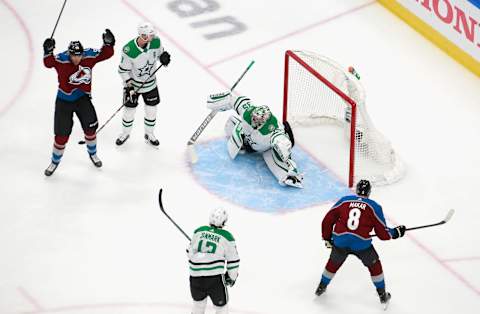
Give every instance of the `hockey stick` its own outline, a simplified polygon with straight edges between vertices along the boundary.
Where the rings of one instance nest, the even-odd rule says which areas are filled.
[[[191,241],[191,239],[178,225],[166,212],[163,206],[162,198],[162,194],[163,190],[162,187],[159,192],[158,200],[159,202],[159,206],[164,215],[168,218],[183,235],[190,241]]]
[[[407,228],[406,231],[416,230],[419,229],[432,227],[441,225],[447,223],[452,217],[455,212],[455,210],[454,209],[450,209],[447,214],[445,218],[441,221],[437,223],[426,225],[419,226],[415,227]]]
[[[203,121],[194,133],[190,139],[187,143],[187,150],[189,157],[191,163],[195,163],[198,161],[198,157],[196,153],[194,145],[196,141],[201,134],[212,120],[218,112],[217,110],[212,110]],[[252,60],[245,70],[233,85],[230,89],[230,92],[232,92],[247,72],[253,65],[255,61]]]
[[[55,32],[58,25],[60,19],[62,15],[64,8],[66,4],[67,0],[65,0],[63,4],[60,12],[55,25],[51,35],[50,38],[53,38]]]
[[[454,209],[450,209],[444,219],[437,223],[430,224],[426,225],[416,226],[417,227],[406,228],[405,232],[406,231],[409,231],[426,228],[437,226],[447,223],[452,217],[455,212],[455,210]],[[374,234],[370,236],[376,236],[378,235]]]
[[[125,105],[126,104],[122,104],[110,117],[96,132],[96,136],[114,117]],[[153,77],[158,70],[164,65],[160,64],[160,66],[145,80],[135,92],[139,91],[145,84],[149,79]],[[77,143],[81,145],[82,145],[86,143],[86,141],[85,140],[81,140]]]

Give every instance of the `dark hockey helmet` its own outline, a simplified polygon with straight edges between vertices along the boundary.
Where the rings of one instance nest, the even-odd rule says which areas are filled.
[[[84,49],[80,41],[71,41],[68,47],[68,51],[70,55],[80,56],[83,55]]]
[[[356,186],[356,194],[363,197],[367,197],[368,198],[371,192],[371,183],[367,180],[363,179],[359,181]]]

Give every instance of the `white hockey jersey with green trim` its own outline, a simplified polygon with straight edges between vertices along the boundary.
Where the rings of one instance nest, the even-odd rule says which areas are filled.
[[[252,113],[256,107],[252,104],[250,99],[244,96],[238,96],[233,102],[233,108],[242,120],[242,129],[241,131],[251,148],[258,152],[262,152],[271,149],[273,137],[285,134],[284,128],[282,124],[279,124],[277,118],[272,114],[266,122],[260,128],[254,128],[252,125]]]
[[[188,249],[190,275],[194,277],[219,275],[228,272],[229,277],[236,281],[238,274],[239,262],[240,262],[234,238],[231,233],[223,229],[210,226],[201,226],[195,230]]]
[[[159,38],[155,36],[149,44],[144,49],[138,46],[136,38],[131,40],[123,47],[122,52],[121,60],[118,71],[125,85],[127,80],[132,79],[132,83],[135,89],[137,89],[146,81],[145,85],[137,92],[144,93],[153,90],[156,86],[156,77],[148,78],[155,71],[157,62],[164,49]]]

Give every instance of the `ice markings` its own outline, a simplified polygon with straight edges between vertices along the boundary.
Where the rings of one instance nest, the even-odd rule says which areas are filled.
[[[239,155],[233,162],[228,156],[225,139],[219,139],[197,145],[198,163],[192,166],[192,172],[206,189],[222,198],[247,208],[264,212],[280,212],[291,211],[320,204],[337,199],[351,192],[344,183],[338,181],[326,168],[319,164],[301,148],[295,147],[293,151],[293,155],[299,167],[305,174],[304,189],[298,189],[290,187],[283,187],[278,184],[275,178],[270,172],[262,158],[261,154],[255,154]]]

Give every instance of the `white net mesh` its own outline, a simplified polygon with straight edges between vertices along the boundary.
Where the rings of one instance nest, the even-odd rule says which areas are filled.
[[[316,139],[313,144],[320,149],[315,149],[315,155],[331,169],[342,177],[348,176],[350,186],[361,179],[367,179],[376,185],[389,184],[401,179],[405,172],[405,168],[393,149],[389,141],[375,128],[368,115],[365,106],[365,92],[360,80],[332,60],[318,54],[304,51],[287,52],[285,86],[284,112],[286,110],[286,118],[295,128],[296,134],[299,126],[310,127],[310,131],[305,133],[307,137]],[[355,124],[354,140],[351,140],[351,126]],[[343,139],[338,138],[338,133],[343,133]],[[344,129],[344,132],[338,132],[338,126]]]

